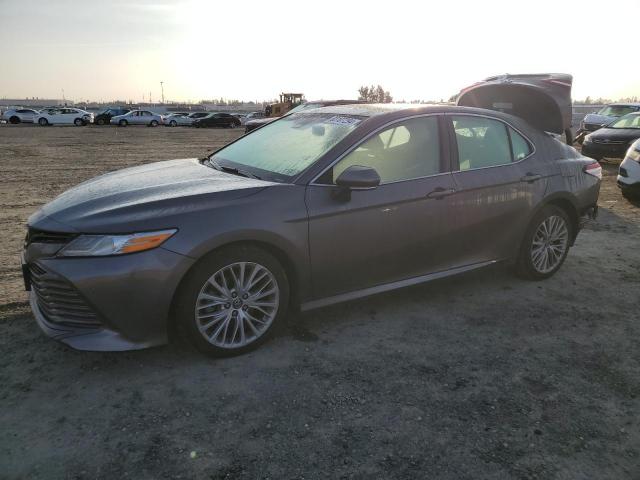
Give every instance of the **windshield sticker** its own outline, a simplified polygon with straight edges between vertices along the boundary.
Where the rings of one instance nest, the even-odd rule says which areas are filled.
[[[326,120],[325,123],[338,125],[351,126],[355,125],[361,122],[361,119],[353,117],[351,117],[336,115]]]

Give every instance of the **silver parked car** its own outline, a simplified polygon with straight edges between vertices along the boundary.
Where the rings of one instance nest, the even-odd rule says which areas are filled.
[[[582,143],[586,135],[599,129],[609,124],[618,118],[619,118],[630,113],[640,111],[640,103],[616,103],[605,106],[595,113],[587,114],[580,124],[580,127],[576,134],[576,141]]]
[[[39,113],[37,110],[33,109],[15,107],[7,109],[2,115],[1,119],[6,121],[12,124],[27,123],[34,123],[34,117]]]
[[[171,114],[164,117],[164,125],[172,127],[179,126],[192,126],[194,121],[199,118],[203,118],[209,115],[209,112],[194,112],[192,113],[181,113]]]
[[[627,151],[624,159],[620,165],[617,179],[617,183],[623,195],[628,198],[635,197],[640,197],[640,138],[632,144]]]
[[[134,110],[122,115],[115,116],[110,119],[111,124],[122,126],[133,125],[145,125],[153,127],[163,124],[163,117],[159,114],[144,110]]]

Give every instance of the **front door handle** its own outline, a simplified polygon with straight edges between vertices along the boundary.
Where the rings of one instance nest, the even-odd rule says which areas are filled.
[[[427,198],[438,199],[438,200],[455,193],[455,189],[446,189],[442,187],[438,187],[435,189],[427,194]]]
[[[521,177],[520,181],[523,182],[528,183],[532,183],[542,178],[542,175],[538,174],[528,173],[525,176]]]

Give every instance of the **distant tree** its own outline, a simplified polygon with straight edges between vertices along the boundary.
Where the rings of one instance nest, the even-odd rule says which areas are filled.
[[[389,91],[385,91],[381,85],[374,86],[372,85],[368,87],[366,86],[361,86],[358,90],[359,96],[359,100],[371,103],[390,103],[394,100]]]

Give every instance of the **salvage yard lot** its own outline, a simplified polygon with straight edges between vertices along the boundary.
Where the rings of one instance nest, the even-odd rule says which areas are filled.
[[[384,478],[503,479],[637,478],[640,473],[640,250],[640,206],[623,199],[615,185],[616,164],[605,163],[598,221],[582,232],[559,274],[544,282],[520,281],[502,266],[312,312],[293,319],[275,339],[249,355],[225,360],[206,359],[178,343],[145,351],[122,353],[76,352],[41,335],[28,309],[18,265],[27,216],[66,188],[101,173],[153,161],[200,156],[242,134],[240,130],[204,130],[184,128],[48,127],[0,125],[1,205],[0,274],[0,478],[138,479],[167,478]]]

